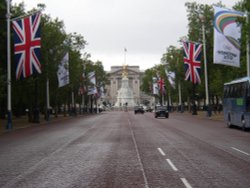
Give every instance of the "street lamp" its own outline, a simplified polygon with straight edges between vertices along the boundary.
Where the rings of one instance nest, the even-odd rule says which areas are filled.
[[[205,103],[207,104],[205,104],[207,107],[208,113],[209,111],[209,100],[208,85],[207,70],[207,64],[206,51],[206,47],[205,32],[205,18],[203,14],[199,14],[199,18],[202,24],[202,31],[203,41],[203,45],[204,61],[204,65],[205,81],[205,94],[206,98]],[[210,116],[210,112],[208,115]]]
[[[6,18],[7,22],[7,103],[8,119],[6,129],[12,129],[12,121],[11,98],[11,63],[10,40],[10,15],[11,17],[10,10],[10,4],[11,0],[6,0],[7,10]]]

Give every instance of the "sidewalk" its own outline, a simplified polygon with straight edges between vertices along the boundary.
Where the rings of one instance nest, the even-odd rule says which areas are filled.
[[[33,123],[28,121],[28,117],[27,116],[23,116],[18,118],[14,117],[12,119],[12,128],[11,130],[7,130],[6,128],[7,122],[7,118],[5,119],[0,119],[0,135],[6,132],[12,131],[15,130],[29,127],[34,126],[38,126],[44,124],[50,123],[51,122],[60,120],[65,119],[67,119],[72,117],[74,116],[68,116],[70,115],[65,116],[62,114],[58,115],[58,117],[56,117],[53,115],[52,114],[49,120],[50,121],[46,121],[44,117],[45,116],[41,114],[40,117],[40,123]],[[78,116],[81,116],[81,114],[78,114]]]
[[[216,114],[213,112],[210,118],[209,116],[208,118],[207,113],[206,111],[197,111],[197,115],[193,115],[192,114],[191,112],[185,111],[184,113],[192,115],[192,116],[194,117],[201,118],[212,119],[210,120],[224,121],[224,119],[223,112],[218,113],[218,111]]]

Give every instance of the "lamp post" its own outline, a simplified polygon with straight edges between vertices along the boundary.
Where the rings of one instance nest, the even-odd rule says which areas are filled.
[[[6,129],[12,129],[12,117],[11,100],[11,60],[10,37],[10,15],[11,17],[10,10],[10,4],[11,0],[6,0],[7,10],[6,18],[7,22],[7,103],[8,119]]]
[[[210,109],[209,102],[208,84],[207,71],[207,65],[206,50],[206,46],[205,31],[205,22],[204,24],[205,18],[203,14],[199,14],[199,18],[202,24],[202,31],[203,45],[204,61],[204,66],[205,82],[205,95],[206,97],[205,104],[207,107],[208,112],[208,116],[211,116],[210,112],[209,114]]]

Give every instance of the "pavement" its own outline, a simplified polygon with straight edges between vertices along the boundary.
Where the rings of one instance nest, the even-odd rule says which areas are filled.
[[[56,117],[52,115],[49,120],[50,121],[46,121],[43,115],[40,115],[40,123],[33,123],[28,121],[28,117],[27,116],[17,117],[19,118],[13,117],[12,122],[12,129],[8,130],[6,128],[7,122],[7,118],[5,119],[0,119],[0,135],[5,133],[8,132],[33,126],[36,126],[50,123],[56,121],[64,119],[72,118],[75,116],[71,116],[67,115],[65,116],[62,114]],[[196,116],[191,114],[193,113],[186,111],[183,113],[186,115],[191,115],[195,118],[202,118],[214,120],[219,121],[223,121],[223,113],[213,113],[211,117],[208,117],[206,112],[204,111],[198,111]],[[173,112],[176,113],[180,113],[178,112]],[[80,114],[79,116],[81,116]]]
[[[204,118],[214,120],[220,121],[224,121],[224,119],[223,112],[217,113],[219,112],[215,113],[213,112],[211,117],[209,117],[207,116],[207,112],[205,111],[198,111],[197,117],[200,118]]]
[[[39,118],[40,123],[36,123],[30,122],[29,123],[28,116],[14,117],[12,119],[12,129],[8,130],[6,129],[7,123],[7,118],[5,119],[0,119],[0,135],[5,133],[8,132],[33,126],[37,126],[45,124],[48,124],[57,121],[65,119],[73,118],[75,116],[68,116],[70,115],[63,116],[65,115],[61,114],[56,117],[53,115],[52,114],[49,120],[50,121],[45,120],[44,115],[40,115],[40,120]]]

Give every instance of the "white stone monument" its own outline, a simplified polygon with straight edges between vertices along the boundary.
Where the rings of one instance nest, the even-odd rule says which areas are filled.
[[[115,105],[115,107],[120,107],[124,106],[131,107],[135,106],[134,95],[133,96],[133,91],[129,86],[129,79],[127,77],[128,74],[127,69],[127,65],[124,65],[123,68],[122,79],[121,88],[118,90],[117,95],[117,99]]]

